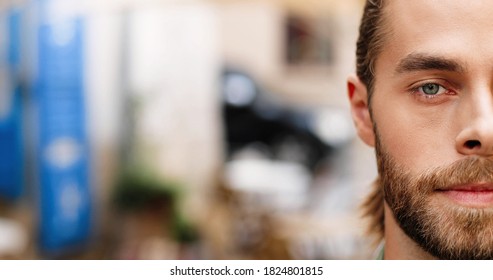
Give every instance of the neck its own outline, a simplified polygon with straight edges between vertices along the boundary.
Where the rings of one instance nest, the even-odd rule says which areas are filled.
[[[384,236],[385,240],[384,259],[389,260],[407,260],[430,259],[434,259],[434,257],[425,251],[420,247],[410,238],[405,234],[396,221],[393,214],[385,202],[384,210],[385,214],[385,229]]]

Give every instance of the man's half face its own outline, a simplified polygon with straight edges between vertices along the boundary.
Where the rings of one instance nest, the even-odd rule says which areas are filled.
[[[377,140],[377,155],[379,159],[379,171],[383,180],[386,202],[403,231],[428,252],[439,258],[493,258],[493,150],[493,20],[493,1],[427,0],[388,0],[385,16],[389,30],[382,52],[375,62],[375,85],[371,105]]]

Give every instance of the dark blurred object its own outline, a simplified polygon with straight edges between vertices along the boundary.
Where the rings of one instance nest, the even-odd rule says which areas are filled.
[[[260,144],[265,147],[262,152],[270,159],[290,161],[299,163],[313,170],[321,160],[327,157],[334,148],[317,136],[315,115],[310,110],[289,105],[282,102],[261,88],[249,75],[237,70],[225,69],[222,78],[223,114],[226,130],[227,152],[229,159],[237,152],[254,144]]]
[[[173,182],[167,182],[159,179],[142,171],[129,171],[124,174],[120,180],[115,190],[114,199],[115,204],[119,212],[150,213],[158,214],[162,220],[163,226],[169,227],[174,239],[181,243],[188,243],[196,241],[197,235],[195,230],[189,221],[185,219],[180,210],[179,202],[180,204],[182,186]]]
[[[303,64],[314,65],[331,65],[334,61],[334,39],[336,36],[332,27],[334,25],[328,17],[317,18],[316,19],[293,15],[286,18],[285,28],[286,50],[286,60],[289,65],[299,65]]]
[[[198,259],[198,253],[193,250],[199,238],[197,229],[182,213],[180,204],[183,194],[183,187],[179,184],[162,179],[154,174],[139,168],[135,168],[123,172],[113,194],[113,204],[116,208],[115,215],[108,229],[113,231],[110,236],[115,236],[109,258],[116,259]]]

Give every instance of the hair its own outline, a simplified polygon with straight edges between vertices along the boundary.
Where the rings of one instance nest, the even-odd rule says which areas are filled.
[[[359,31],[359,37],[357,41],[356,60],[356,67],[358,77],[367,88],[368,94],[368,105],[371,113],[371,98],[373,94],[375,78],[374,73],[374,69],[376,58],[382,51],[384,39],[387,36],[383,17],[385,0],[366,0],[363,14]],[[365,201],[362,206],[364,216],[370,219],[368,231],[370,235],[375,235],[377,243],[383,239],[384,229],[384,197],[380,179],[377,179],[372,186],[372,191]]]
[[[370,193],[361,206],[363,211],[363,216],[369,219],[368,228],[367,230],[369,235],[373,236],[375,239],[375,244],[373,245],[378,245],[383,238],[384,234],[384,194],[380,176],[373,183],[371,187],[372,189]]]
[[[356,63],[357,74],[360,80],[366,85],[369,94],[368,98],[370,102],[373,91],[374,81],[375,80],[374,71],[375,62],[378,55],[381,53],[386,32],[383,15],[385,0],[366,0],[366,1],[359,31],[359,36],[357,42],[356,56],[357,60]]]

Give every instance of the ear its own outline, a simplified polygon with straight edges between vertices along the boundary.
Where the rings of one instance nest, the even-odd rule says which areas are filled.
[[[348,79],[347,83],[349,100],[350,102],[352,117],[356,127],[357,132],[360,138],[369,146],[374,147],[375,145],[375,136],[373,128],[373,123],[370,114],[368,104],[368,94],[366,85],[364,85],[356,75],[351,75]]]

